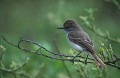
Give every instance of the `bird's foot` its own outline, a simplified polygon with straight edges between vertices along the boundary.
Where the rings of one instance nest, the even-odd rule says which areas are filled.
[[[76,60],[74,58],[69,61],[73,64],[74,64],[74,60]]]
[[[84,62],[87,66],[87,64],[88,54]]]

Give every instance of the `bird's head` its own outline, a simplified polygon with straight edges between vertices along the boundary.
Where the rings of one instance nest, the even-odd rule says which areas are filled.
[[[71,31],[79,29],[79,26],[75,20],[69,20],[65,21],[65,22],[62,27],[56,28],[59,29],[64,29],[64,30],[69,32],[70,31]]]

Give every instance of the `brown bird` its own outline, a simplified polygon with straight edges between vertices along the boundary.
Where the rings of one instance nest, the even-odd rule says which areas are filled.
[[[103,62],[95,53],[94,47],[92,41],[91,42],[89,35],[80,27],[82,26],[79,26],[75,20],[67,20],[63,25],[63,27],[59,27],[58,29],[62,29],[65,30],[66,34],[66,36],[67,40],[72,47],[79,52],[76,56],[80,54],[82,52],[87,52],[87,54],[90,54],[95,61],[98,67],[102,69],[103,67],[104,69],[105,65]]]

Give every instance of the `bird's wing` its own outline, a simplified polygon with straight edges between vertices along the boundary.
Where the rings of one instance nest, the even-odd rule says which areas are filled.
[[[89,37],[87,33],[83,31],[82,32],[78,31],[74,32],[69,32],[68,37],[69,40],[77,44],[78,45],[79,45],[86,50],[92,53],[94,53],[94,49],[93,44]]]

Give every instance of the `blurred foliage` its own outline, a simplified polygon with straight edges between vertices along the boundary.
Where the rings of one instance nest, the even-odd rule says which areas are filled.
[[[63,25],[64,21],[68,19],[75,19],[90,36],[94,44],[96,51],[101,51],[101,52],[109,50],[112,54],[112,51],[119,56],[120,56],[119,52],[120,48],[119,49],[120,44],[119,43],[115,43],[112,41],[106,38],[102,38],[102,37],[95,34],[95,32],[91,32],[89,28],[88,29],[89,24],[92,24],[92,27],[95,27],[95,31],[99,34],[105,35],[106,37],[106,34],[115,39],[120,41],[118,37],[120,36],[119,32],[120,26],[120,1],[116,0],[11,0],[13,1],[7,0],[1,0],[0,3],[0,35],[4,35],[15,43],[19,40],[20,37],[37,42],[44,45],[47,49],[51,50],[56,51],[56,47],[54,45],[54,39],[56,39],[58,48],[61,52],[62,53],[66,54],[71,53],[69,54],[74,54],[73,50],[70,50],[69,44],[67,43],[64,32],[56,29],[56,28],[62,25]],[[19,69],[14,75],[7,72],[1,71],[0,70],[0,74],[1,78],[21,78],[20,73],[24,74],[33,78],[69,78],[68,73],[65,68],[62,62],[60,61],[52,60],[44,57],[22,52],[22,51],[7,44],[0,38],[0,56],[2,55],[2,63],[0,66],[1,67],[12,70],[20,67],[20,71]],[[66,65],[72,76],[72,78],[120,78],[119,71],[113,68],[108,66],[105,70],[101,71],[100,71],[93,65],[89,65],[85,66],[80,63],[74,65],[69,62],[65,62]],[[25,43],[21,45],[23,45],[27,48],[36,49],[36,46],[33,46]],[[29,61],[25,61],[27,57],[30,57]],[[88,19],[88,15],[90,17],[88,22],[87,19]],[[27,65],[23,66],[22,65],[27,63]],[[103,44],[99,43],[100,40]],[[24,78],[24,76],[22,76],[22,78]],[[83,18],[85,21],[82,20]],[[4,55],[1,54],[3,54],[4,51]],[[106,33],[103,32],[105,31]]]

